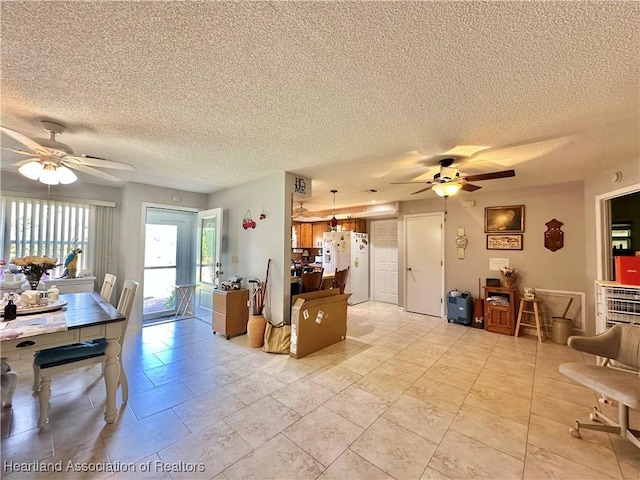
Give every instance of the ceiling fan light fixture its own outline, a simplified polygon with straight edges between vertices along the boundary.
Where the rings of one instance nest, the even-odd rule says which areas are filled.
[[[19,173],[32,180],[37,180],[46,185],[71,184],[77,181],[77,176],[68,168],[62,165],[58,166],[53,163],[33,161],[19,167]]]
[[[443,197],[448,197],[454,195],[461,189],[462,185],[458,182],[446,182],[444,183],[437,183],[433,185],[432,189],[438,196]]]
[[[60,183],[59,180],[55,165],[49,164],[45,164],[38,181],[47,185],[56,185]]]
[[[37,161],[33,161],[20,166],[18,170],[20,174],[32,180],[38,180],[44,168],[43,164]]]
[[[59,166],[57,169],[58,179],[61,184],[69,184],[73,183],[77,180],[77,176],[68,168],[64,166]]]

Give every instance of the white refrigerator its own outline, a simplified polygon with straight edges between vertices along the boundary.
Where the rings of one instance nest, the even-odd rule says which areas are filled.
[[[323,237],[323,267],[326,274],[333,274],[336,270],[341,270],[350,267],[345,289],[345,293],[351,293],[348,303],[352,305],[369,300],[369,248],[368,235],[364,233],[350,232],[324,232]]]

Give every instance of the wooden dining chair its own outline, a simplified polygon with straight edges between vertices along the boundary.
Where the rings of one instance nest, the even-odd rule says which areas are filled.
[[[100,292],[100,296],[108,302],[112,301],[111,300],[112,292],[114,288],[116,282],[117,276],[107,273],[106,272]]]
[[[350,268],[349,266],[345,269],[341,270],[336,269],[335,271],[333,284],[331,288],[339,288],[340,294],[344,293]]]
[[[301,281],[302,293],[312,292],[320,290],[322,284],[322,280],[324,268],[323,270],[311,272],[304,272],[301,277]]]
[[[88,341],[39,351],[35,354],[33,366],[34,378],[33,391],[39,391],[40,415],[37,427],[44,427],[48,421],[48,406],[51,393],[51,382],[54,374],[99,363],[103,363],[103,373],[106,360],[105,352],[107,344],[105,337],[91,341]],[[124,342],[124,337],[135,297],[139,285],[137,281],[127,279],[124,283],[118,304],[116,308],[126,318],[123,329],[123,336],[119,341],[121,348],[119,356],[120,360],[120,369],[119,384],[122,388],[122,402],[128,402],[128,381],[122,363],[122,346]]]

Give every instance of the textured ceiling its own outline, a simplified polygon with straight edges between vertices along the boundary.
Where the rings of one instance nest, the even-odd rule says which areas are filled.
[[[433,197],[433,192],[410,196],[419,187],[389,183],[430,177],[435,173],[433,156],[463,144],[490,147],[459,166],[463,175],[515,167],[517,177],[479,183],[487,190],[576,180],[612,164],[640,158],[640,3],[634,2],[59,2],[5,2],[1,3],[1,124],[32,137],[46,137],[37,120],[53,119],[69,127],[59,140],[72,146],[74,151],[134,164],[137,172],[108,171],[123,179],[198,192],[212,192],[287,170],[313,178],[313,197],[304,204],[309,210],[330,208],[332,187],[338,189],[337,204],[343,205]],[[25,157],[2,151],[2,169],[16,169],[9,164]],[[15,141],[2,137],[3,145],[17,147]],[[96,182],[95,178],[80,175],[81,181]]]

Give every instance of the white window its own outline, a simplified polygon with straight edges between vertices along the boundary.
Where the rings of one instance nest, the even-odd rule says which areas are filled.
[[[89,240],[91,206],[87,204],[36,199],[2,197],[3,239],[2,258],[9,262],[13,258],[31,255],[47,256],[58,259],[58,264],[63,264],[66,257],[74,248],[80,248],[84,252],[79,257],[77,267],[79,271],[87,268],[90,249]],[[57,276],[63,272],[63,265],[51,274]]]

